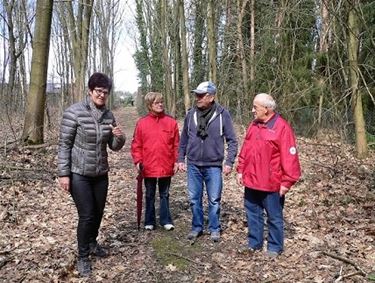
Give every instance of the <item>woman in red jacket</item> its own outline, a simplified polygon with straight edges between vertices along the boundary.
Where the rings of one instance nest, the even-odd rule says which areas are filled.
[[[299,178],[301,174],[299,161],[296,146],[296,141],[295,136],[291,127],[279,114],[275,112],[276,104],[272,96],[262,93],[255,96],[252,111],[254,116],[254,120],[249,127],[238,158],[237,176],[237,180],[240,184],[245,186],[244,199],[245,208],[248,222],[248,248],[253,251],[262,249],[263,245],[263,232],[264,228],[263,209],[267,214],[267,223],[269,228],[267,254],[273,257],[277,256],[283,251],[284,245],[283,205],[284,201],[284,196]]]
[[[159,188],[160,202],[160,225],[167,230],[172,230],[174,227],[169,208],[169,193],[171,178],[178,170],[177,159],[178,155],[179,133],[176,120],[164,112],[163,95],[157,92],[148,92],[145,97],[145,103],[149,111],[147,115],[139,119],[135,129],[131,146],[131,152],[134,163],[138,171],[143,169],[143,173],[146,192],[145,219],[145,230],[153,230],[156,224],[155,213],[155,196],[157,184]]]

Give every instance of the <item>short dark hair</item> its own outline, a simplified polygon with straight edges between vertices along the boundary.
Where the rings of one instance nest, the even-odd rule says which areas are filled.
[[[91,75],[88,81],[88,86],[91,91],[92,91],[97,87],[99,87],[108,89],[108,91],[111,91],[112,85],[112,80],[106,75],[104,73],[96,72]]]

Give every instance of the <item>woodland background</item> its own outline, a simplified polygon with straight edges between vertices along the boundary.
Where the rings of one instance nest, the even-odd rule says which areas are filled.
[[[375,129],[375,75],[375,1],[345,0],[193,0],[189,1],[175,0],[76,0],[2,0],[0,4],[1,63],[0,76],[0,155],[0,224],[0,279],[5,282],[77,280],[74,271],[74,207],[65,203],[70,199],[60,194],[55,183],[58,130],[62,111],[69,105],[85,97],[87,79],[95,71],[102,71],[114,78],[113,66],[122,34],[134,34],[135,52],[134,59],[138,69],[139,88],[136,94],[123,93],[114,87],[109,106],[123,119],[129,142],[136,118],[146,112],[141,101],[147,91],[161,91],[165,96],[167,111],[180,120],[193,103],[190,91],[202,81],[213,80],[218,86],[217,100],[229,109],[235,121],[240,141],[251,116],[252,99],[257,92],[268,92],[276,97],[281,114],[290,121],[298,135],[304,175],[291,197],[288,217],[289,250],[281,260],[269,263],[259,254],[252,261],[234,252],[246,236],[240,215],[242,211],[241,194],[232,177],[228,179],[228,205],[224,219],[226,228],[219,251],[206,240],[195,250],[176,245],[170,256],[188,264],[180,269],[176,261],[166,262],[159,246],[171,246],[184,239],[188,230],[189,214],[184,188],[186,184],[183,175],[176,177],[176,187],[180,188],[173,202],[181,229],[168,236],[159,230],[153,235],[133,231],[133,218],[122,220],[132,210],[134,174],[127,148],[119,155],[112,155],[114,182],[103,235],[105,243],[125,258],[119,264],[114,256],[98,266],[97,281],[122,282],[127,275],[141,282],[158,282],[180,280],[202,282],[247,282],[327,282],[338,281],[359,282],[372,280],[375,267],[374,242],[375,228],[373,176]],[[153,238],[163,241],[167,237],[171,242],[153,245]],[[135,25],[125,24],[125,16],[133,18]],[[126,208],[124,213],[115,203],[118,199]],[[123,186],[129,190],[123,195]],[[123,107],[134,103],[136,107]]]
[[[251,120],[251,106],[254,95],[260,92],[269,92],[275,96],[279,105],[279,110],[294,126],[299,135],[312,136],[326,130],[336,132],[344,141],[355,144],[358,157],[366,157],[375,137],[374,93],[375,43],[375,1],[343,0],[279,0],[225,0],[215,1],[149,0],[124,1],[114,0],[51,1],[3,0],[1,4],[1,42],[3,46],[2,59],[0,100],[3,109],[0,121],[13,125],[13,114],[17,112],[24,121],[21,140],[13,131],[7,140],[31,144],[43,143],[45,127],[59,119],[66,106],[81,99],[85,95],[87,78],[95,71],[102,71],[113,77],[113,66],[120,37],[124,34],[133,34],[136,48],[134,57],[139,73],[138,109],[142,112],[142,95],[149,91],[161,91],[165,95],[168,112],[179,119],[193,105],[190,90],[196,87],[201,81],[212,80],[218,85],[218,102],[229,108],[238,123],[245,125]],[[116,105],[116,98],[124,96],[115,89],[110,104],[111,108]],[[133,18],[135,24],[131,27],[126,20],[124,15]],[[48,60],[50,48],[55,56]]]

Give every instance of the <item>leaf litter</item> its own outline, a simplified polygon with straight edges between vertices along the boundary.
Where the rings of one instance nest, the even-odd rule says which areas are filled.
[[[56,178],[57,128],[52,129],[46,147],[35,149],[18,147],[3,149],[0,163],[0,282],[341,282],[366,282],[374,279],[375,267],[375,215],[374,152],[365,160],[356,160],[353,146],[344,144],[331,137],[315,139],[298,138],[298,142],[303,176],[287,195],[285,209],[285,252],[276,259],[267,258],[264,251],[251,254],[243,254],[238,251],[246,245],[247,227],[243,204],[243,188],[237,185],[234,172],[224,178],[224,189],[222,199],[222,236],[219,243],[212,243],[206,231],[192,246],[186,236],[190,230],[191,214],[186,188],[186,173],[179,173],[173,177],[170,198],[171,211],[176,227],[173,231],[165,231],[159,226],[152,232],[137,229],[136,218],[136,173],[130,157],[130,144],[137,117],[134,107],[114,110],[119,123],[127,134],[126,146],[120,152],[109,152],[111,168],[109,194],[98,241],[110,250],[110,257],[93,260],[93,275],[87,279],[79,278],[75,268],[76,260],[76,236],[77,212],[71,197],[59,189]],[[243,132],[237,127],[241,144]],[[207,215],[207,203],[205,199],[204,203]]]

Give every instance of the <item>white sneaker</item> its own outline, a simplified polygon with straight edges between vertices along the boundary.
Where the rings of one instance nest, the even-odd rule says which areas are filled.
[[[171,230],[175,229],[174,228],[174,225],[172,224],[166,224],[165,226],[164,224],[164,229],[168,231]]]
[[[154,228],[154,226],[152,225],[145,225],[145,230],[153,230]]]

